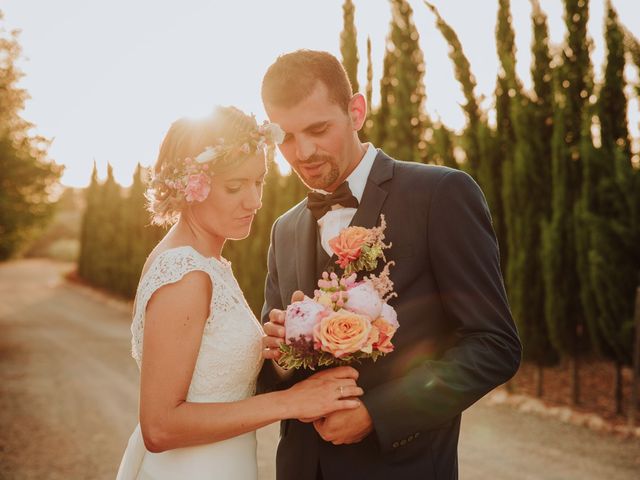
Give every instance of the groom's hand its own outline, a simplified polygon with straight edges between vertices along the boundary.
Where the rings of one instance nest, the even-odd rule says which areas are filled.
[[[282,354],[280,351],[280,346],[285,340],[285,311],[276,309],[272,309],[269,314],[269,321],[263,325],[263,329],[266,336],[262,339],[263,347],[263,357],[266,359],[279,360]],[[304,293],[300,291],[296,291],[292,294],[291,303],[304,299]]]
[[[362,403],[361,406],[355,409],[338,411],[318,420],[314,421],[314,427],[323,439],[336,445],[357,443],[361,441],[374,430],[373,423],[366,407]]]

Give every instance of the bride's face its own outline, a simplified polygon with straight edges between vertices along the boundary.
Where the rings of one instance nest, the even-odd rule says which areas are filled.
[[[254,217],[257,211],[262,205],[261,201],[265,176],[267,172],[264,154],[260,153],[251,156],[237,167],[227,172],[215,174],[212,179],[210,193],[205,201],[190,206],[190,218],[202,228],[212,235],[226,239],[245,239],[249,234]]]

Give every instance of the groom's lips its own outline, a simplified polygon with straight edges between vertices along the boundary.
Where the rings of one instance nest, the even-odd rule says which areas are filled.
[[[321,162],[317,162],[309,164],[300,164],[300,166],[304,173],[308,176],[315,176],[319,174],[322,167],[326,162],[322,161]]]

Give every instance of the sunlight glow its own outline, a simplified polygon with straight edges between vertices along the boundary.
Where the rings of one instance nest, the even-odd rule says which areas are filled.
[[[342,28],[342,0],[306,0],[210,2],[186,0],[181,3],[115,0],[108,2],[5,0],[2,6],[8,28],[21,28],[20,42],[28,59],[19,65],[26,75],[21,84],[32,95],[23,116],[37,126],[37,132],[53,140],[50,157],[67,166],[62,183],[72,186],[87,186],[94,158],[103,176],[110,161],[119,184],[129,185],[136,163],[152,165],[162,138],[171,123],[181,116],[198,116],[208,113],[215,104],[232,105],[256,114],[259,121],[266,117],[258,95],[263,72],[279,54],[300,48],[325,49],[339,56],[339,35]],[[478,82],[477,94],[485,96],[483,105],[490,108],[497,70],[494,33],[497,0],[466,2],[462,11],[459,2],[433,1],[445,19],[457,30]],[[464,126],[463,98],[447,54],[447,46],[437,30],[432,13],[419,0],[411,0],[426,62],[427,110],[453,130]],[[359,80],[363,91],[366,78],[366,38],[371,36],[374,67],[374,106],[379,102],[377,93],[390,14],[387,0],[355,0],[360,62]],[[512,1],[518,56],[517,70],[526,87],[530,85],[531,2]],[[591,0],[590,32],[595,44],[593,55],[596,75],[601,76],[604,51],[602,39],[604,0]],[[640,3],[636,0],[613,0],[623,23],[640,37]],[[564,35],[561,0],[541,0],[541,5],[549,17],[552,43],[561,41]],[[630,102],[632,135],[639,136],[637,102]]]

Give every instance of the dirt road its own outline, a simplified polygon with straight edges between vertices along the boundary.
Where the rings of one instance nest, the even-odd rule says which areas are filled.
[[[136,423],[138,371],[130,356],[129,305],[64,282],[60,276],[72,266],[41,260],[27,260],[0,264],[0,479],[113,479],[128,436]],[[468,410],[464,417],[459,449],[461,479],[523,480],[616,479],[636,479],[640,470],[640,442],[620,439],[534,416],[521,414],[506,407],[491,407],[481,403]],[[273,479],[273,461],[277,430],[272,426],[259,432],[261,479]]]

